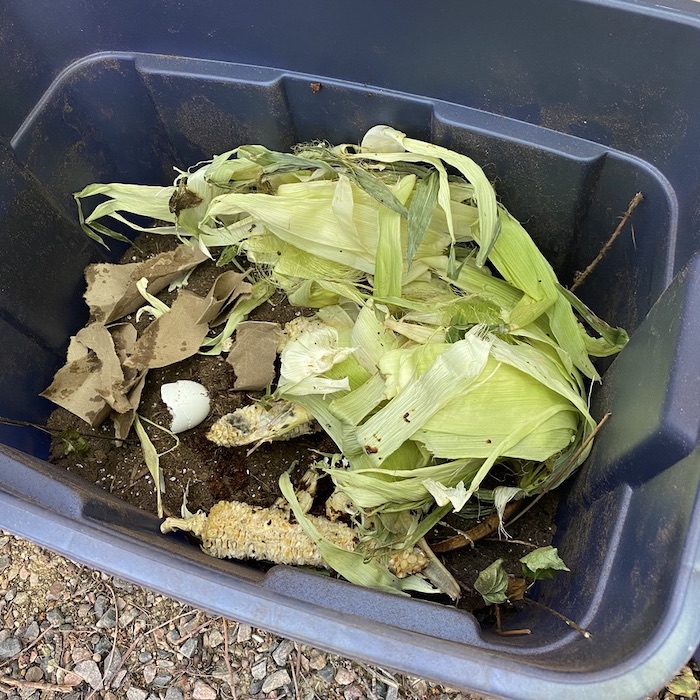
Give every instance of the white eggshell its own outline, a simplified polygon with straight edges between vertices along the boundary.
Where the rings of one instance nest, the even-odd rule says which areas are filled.
[[[170,429],[173,433],[179,433],[197,426],[209,415],[210,405],[209,396],[205,387],[196,382],[188,380],[179,380],[173,383],[169,383],[161,385],[161,397],[173,417]]]

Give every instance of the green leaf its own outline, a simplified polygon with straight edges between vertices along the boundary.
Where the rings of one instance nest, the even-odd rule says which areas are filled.
[[[686,665],[681,671],[667,686],[667,690],[675,695],[688,698],[693,698],[700,688],[700,681],[694,675],[690,667]]]
[[[157,506],[157,511],[159,519],[163,517],[162,499],[162,492],[164,489],[164,484],[159,462],[159,455],[155,447],[151,441],[142,424],[139,416],[137,413],[134,418],[134,426],[141,445],[146,465],[153,479],[156,488]]]
[[[498,559],[480,573],[475,582],[474,587],[482,596],[486,604],[500,604],[507,601],[506,593],[508,585],[508,575],[504,567],[502,559]]]
[[[557,549],[551,546],[546,546],[534,550],[520,559],[522,567],[523,575],[528,578],[535,580],[549,579],[554,577],[557,571],[570,571],[563,561],[558,555]]]
[[[408,210],[407,253],[407,266],[410,267],[417,249],[425,234],[432,219],[437,203],[439,184],[439,176],[434,170],[428,177],[418,179]]]

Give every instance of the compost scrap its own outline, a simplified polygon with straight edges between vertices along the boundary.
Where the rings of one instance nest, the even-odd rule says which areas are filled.
[[[130,500],[149,491],[141,479],[148,470],[164,532],[179,529],[194,533],[212,555],[327,567],[355,583],[393,592],[446,593],[455,599],[475,583],[435,556],[425,539],[447,520],[447,535],[461,536],[466,520],[496,512],[499,529],[507,505],[551,493],[583,462],[590,450],[597,423],[587,410],[588,383],[601,379],[591,359],[616,354],[628,340],[624,330],[608,326],[562,285],[524,228],[502,207],[481,168],[468,157],[380,125],[370,130],[359,145],[304,144],[285,154],[256,145],[241,146],[178,174],[171,187],[116,184],[91,185],[76,195],[84,232],[102,243],[105,236],[123,240],[126,228],[145,234],[123,264],[96,263],[85,270],[91,322],[71,339],[66,362],[43,394],[79,420],[71,423],[58,411],[49,425],[62,431],[54,442],[54,459],[84,470],[88,461],[99,465],[109,449],[121,455],[121,472],[94,476]],[[183,380],[199,382],[198,396],[206,391],[212,408],[198,428],[177,383],[178,406],[159,400],[163,385]],[[547,544],[552,528],[520,535],[525,518],[510,534],[524,546]],[[101,435],[113,435],[120,447],[95,446],[81,437],[80,420]],[[186,432],[174,429],[182,409]],[[542,504],[551,512],[555,498],[547,495]]]

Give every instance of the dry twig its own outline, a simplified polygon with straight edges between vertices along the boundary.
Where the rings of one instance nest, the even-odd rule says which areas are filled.
[[[230,687],[233,700],[237,700],[237,694],[235,688],[234,676],[229,657],[229,648],[228,627],[227,618],[222,617],[224,644],[224,659],[228,674],[227,680]]]
[[[75,691],[75,686],[64,684],[54,684],[38,681],[30,681],[3,676],[0,676],[0,685],[4,685],[8,687],[18,688],[21,690],[38,690],[50,693],[67,693]]]
[[[493,513],[468,531],[430,545],[434,553],[444,553],[456,550],[471,544],[492,534],[498,529],[501,519],[497,513]],[[511,501],[506,506],[504,510],[503,517],[504,521],[516,513],[522,507],[522,501]]]
[[[574,277],[574,281],[570,288],[570,292],[575,292],[576,289],[582,285],[585,280],[593,271],[598,265],[607,253],[621,232],[634,211],[644,198],[641,192],[637,192],[630,202],[618,225],[604,245],[594,260],[582,271],[577,272]]]

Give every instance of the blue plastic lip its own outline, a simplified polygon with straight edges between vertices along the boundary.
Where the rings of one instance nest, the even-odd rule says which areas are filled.
[[[641,651],[618,666],[591,673],[554,672],[507,657],[501,652],[476,648],[390,627],[367,624],[366,620],[305,604],[252,583],[238,580],[232,590],[230,578],[220,571],[206,570],[194,563],[107,529],[52,513],[50,519],[40,506],[0,492],[4,523],[11,522],[9,530],[76,561],[132,581],[198,607],[206,599],[209,612],[250,623],[314,646],[321,644],[327,650],[378,665],[401,670],[469,691],[486,693],[516,700],[540,700],[544,697],[563,697],[584,700],[594,697],[615,697],[621,700],[641,698],[665,682],[668,669],[681,667],[692,654],[700,638],[700,619],[696,614],[700,604],[700,530],[696,530],[686,544],[684,556],[685,565],[679,575],[673,600],[682,602],[673,605],[663,622]],[[110,568],[108,561],[119,561],[119,569]],[[696,513],[700,518],[700,502],[698,498]],[[235,609],[226,602],[235,600]]]
[[[488,133],[508,142],[536,145],[538,149],[577,161],[588,162],[607,157],[616,157],[631,164],[637,169],[645,172],[660,185],[667,200],[669,220],[666,258],[664,262],[663,279],[664,288],[670,284],[674,274],[678,232],[679,206],[675,190],[664,174],[648,161],[608,146],[508,117],[427,96],[410,94],[370,85],[362,85],[329,77],[294,72],[279,68],[196,58],[171,56],[138,52],[103,51],[87,55],[68,65],[59,73],[31,110],[9,142],[15,150],[29,132],[40,113],[50,102],[61,85],[84,66],[109,59],[132,61],[138,70],[148,73],[179,75],[207,80],[228,80],[260,86],[283,84],[288,80],[300,80],[304,82],[319,80],[324,84],[359,89],[424,103],[431,112],[433,124],[460,125],[468,123],[474,133]],[[624,2],[607,3],[593,2],[601,5],[625,6]]]

